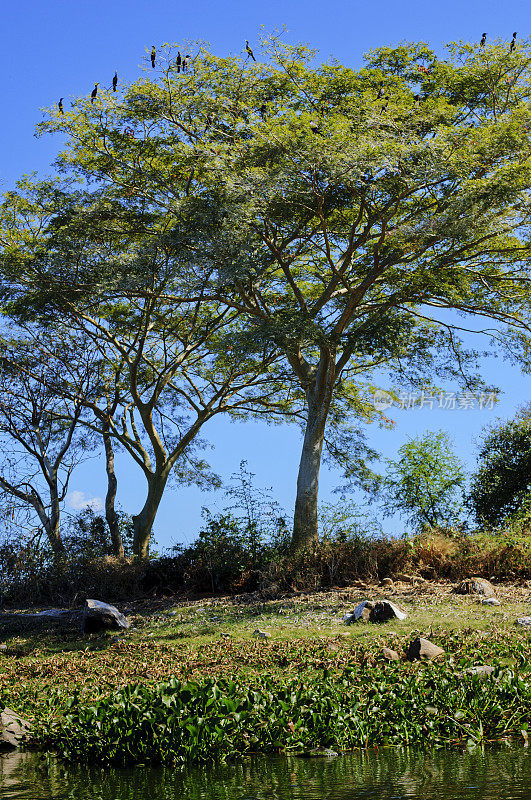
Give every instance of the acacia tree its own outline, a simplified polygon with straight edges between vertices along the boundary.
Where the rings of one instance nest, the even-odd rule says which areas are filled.
[[[144,472],[148,491],[141,510],[134,516],[134,554],[147,557],[152,526],[170,475],[182,482],[207,483],[217,479],[208,472],[206,463],[196,455],[201,427],[220,412],[236,415],[278,413],[284,406],[282,386],[273,369],[277,355],[273,347],[267,344],[243,351],[236,346],[239,313],[207,295],[208,274],[198,289],[198,269],[181,258],[175,219],[157,219],[142,209],[126,210],[112,198],[83,194],[56,197],[47,184],[25,186],[25,195],[10,193],[3,206],[3,217],[11,222],[9,230],[4,227],[5,247],[6,308],[27,333],[23,320],[28,315],[64,343],[58,363],[56,348],[43,349],[38,328],[32,333],[42,359],[53,359],[60,379],[53,388],[59,395],[72,401],[77,395],[80,370],[87,359],[92,363],[91,391],[83,396],[83,406],[90,414],[83,423],[104,438],[109,486],[107,498],[111,502],[114,489],[111,438],[118,442]],[[35,220],[34,235],[28,231],[28,216]]]
[[[529,217],[530,46],[523,41],[510,51],[505,42],[483,48],[464,44],[449,46],[449,61],[442,61],[428,46],[414,44],[374,51],[358,71],[333,62],[318,65],[307,47],[288,47],[276,40],[262,43],[265,63],[247,64],[236,58],[218,58],[201,48],[189,73],[180,73],[171,47],[156,79],[145,77],[119,95],[102,93],[94,104],[82,99],[63,115],[53,113],[42,129],[62,131],[68,144],[58,163],[78,178],[95,180],[137,220],[140,212],[174,223],[171,228],[190,264],[200,265],[199,278],[190,273],[189,286],[245,316],[247,343],[268,342],[282,353],[287,373],[304,399],[305,431],[297,486],[293,538],[294,549],[316,540],[318,480],[326,426],[340,387],[354,414],[368,403],[351,375],[404,356],[404,334],[418,319],[426,322],[420,332],[440,328],[455,333],[460,327],[446,310],[498,320],[501,325],[522,323],[528,275],[526,234]]]
[[[65,551],[60,529],[61,506],[66,496],[72,471],[83,458],[88,445],[82,434],[80,422],[83,410],[82,397],[87,388],[86,380],[77,384],[76,399],[67,400],[57,395],[49,386],[57,382],[56,376],[52,376],[50,365],[37,359],[33,349],[17,344],[2,342],[0,353],[0,436],[3,444],[0,472],[0,491],[36,514],[54,553],[61,554]]]

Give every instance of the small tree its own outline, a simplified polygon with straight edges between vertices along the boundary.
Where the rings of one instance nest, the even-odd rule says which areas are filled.
[[[241,534],[252,554],[253,567],[258,563],[258,555],[266,542],[274,542],[278,545],[285,541],[287,531],[285,514],[278,502],[272,499],[271,489],[261,489],[255,486],[254,482],[255,474],[249,471],[246,460],[241,460],[238,472],[231,475],[230,484],[226,490],[226,495],[232,499],[232,504],[225,510],[237,520]]]
[[[529,496],[531,485],[531,407],[526,407],[512,420],[499,423],[486,430],[478,457],[478,469],[472,477],[468,501],[479,523],[494,525],[501,523],[510,515],[519,510]]]
[[[461,491],[465,478],[462,464],[453,452],[450,438],[444,431],[430,432],[409,440],[398,451],[398,461],[389,461],[389,473],[383,483],[383,488],[388,500],[387,513],[398,512],[406,516],[419,531],[429,527],[454,525],[458,519],[461,506]]]

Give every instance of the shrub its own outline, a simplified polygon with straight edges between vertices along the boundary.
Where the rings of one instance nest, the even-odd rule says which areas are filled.
[[[380,536],[377,540],[359,533],[349,533],[341,532],[340,536],[324,538],[310,548],[295,555],[278,554],[269,564],[264,577],[283,588],[298,590],[313,590],[333,586],[345,586],[357,579],[370,580],[377,580],[405,570],[409,560],[410,551],[405,540],[395,540]]]
[[[414,538],[411,543],[411,561],[413,568],[426,578],[446,578],[454,580],[474,575],[501,580],[531,577],[531,537],[529,533],[508,529],[502,532],[490,532],[478,531],[471,534],[467,534],[457,529],[444,531],[435,529],[426,532]]]

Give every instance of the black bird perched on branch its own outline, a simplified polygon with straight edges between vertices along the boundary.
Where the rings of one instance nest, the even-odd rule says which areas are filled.
[[[260,115],[263,121],[264,120],[265,120],[267,113],[267,104],[264,102],[261,106],[259,110]]]
[[[311,120],[309,124],[310,129],[313,134],[319,134],[321,133],[318,122],[315,120]]]
[[[480,46],[483,47],[485,46],[487,37],[487,33],[483,33],[480,42]]]
[[[94,88],[91,93],[91,103],[93,103],[97,96],[99,82],[96,82]]]
[[[177,72],[180,73],[181,71],[182,58],[179,50],[177,56],[176,60]]]
[[[151,64],[152,68],[155,68],[156,50],[155,46],[153,44],[150,57],[151,59]]]
[[[63,97],[61,97],[58,102],[58,109],[60,114],[64,114],[63,105]]]
[[[115,71],[112,82],[112,88],[115,93],[117,90],[117,86],[118,80],[117,71]]]
[[[206,120],[205,131],[209,129],[213,123],[215,119],[215,114],[212,110],[208,115]]]
[[[516,42],[517,32],[514,32],[513,35],[510,45],[510,52],[512,52],[514,50]]]
[[[375,99],[382,99],[384,95],[384,90],[383,86],[384,82],[382,80],[379,85],[379,89],[377,94],[377,98]]]
[[[253,61],[256,62],[256,60],[253,52],[249,44],[249,40],[246,40],[246,48],[247,58],[252,58]]]

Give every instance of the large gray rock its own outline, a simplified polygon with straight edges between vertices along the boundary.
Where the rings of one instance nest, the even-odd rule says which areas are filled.
[[[84,609],[82,623],[82,632],[95,632],[112,629],[114,630],[123,629],[128,629],[130,626],[128,619],[113,606],[98,600],[86,599]]]
[[[495,597],[495,590],[491,583],[486,579],[479,577],[471,577],[462,581],[453,588],[453,591],[458,594],[477,594],[486,597]]]
[[[354,611],[344,616],[343,621],[347,624],[351,624],[360,620],[368,621],[370,617],[370,612],[374,609],[375,603],[369,600],[364,600],[355,607]]]
[[[5,706],[0,715],[0,749],[12,749],[16,748],[25,741],[29,733],[30,728],[30,724],[14,711]]]
[[[407,653],[407,657],[410,661],[419,660],[434,660],[439,658],[444,654],[444,650],[428,640],[421,637],[418,637],[410,643]]]
[[[355,608],[353,612],[347,615],[343,619],[346,624],[351,624],[360,620],[375,623],[383,623],[395,619],[403,620],[407,618],[407,614],[395,604],[388,600],[376,601],[364,600]]]
[[[404,620],[407,618],[407,614],[394,603],[388,600],[384,600],[376,603],[370,617],[370,621],[373,622],[380,623],[389,621],[393,619]]]

